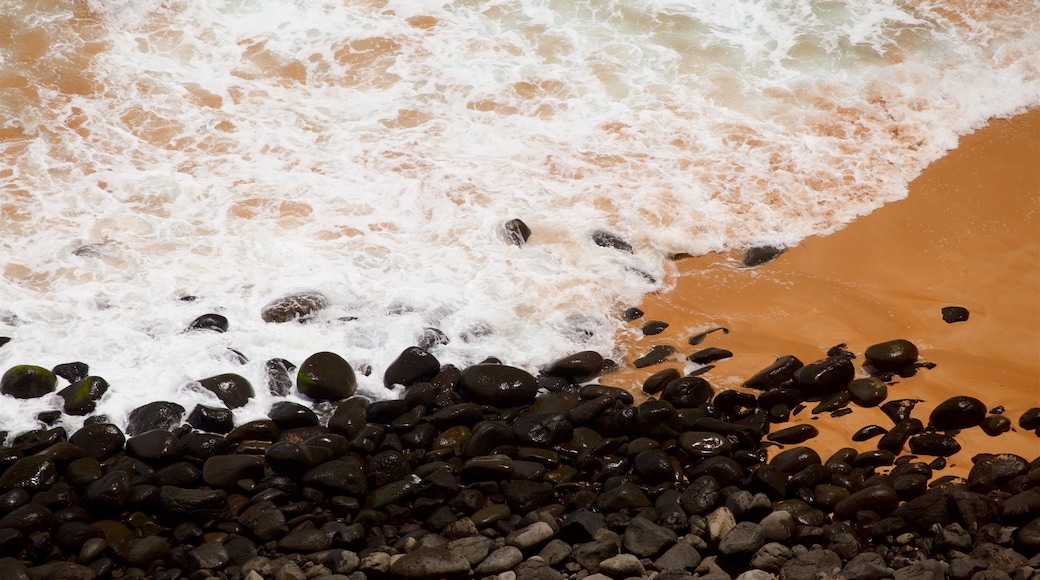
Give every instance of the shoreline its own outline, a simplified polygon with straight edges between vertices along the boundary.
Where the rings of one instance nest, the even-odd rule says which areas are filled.
[[[673,289],[646,298],[640,307],[646,313],[620,341],[628,354],[622,370],[603,378],[640,396],[642,380],[667,366],[683,370],[683,360],[635,370],[630,363],[654,344],[672,344],[681,357],[709,345],[733,351],[734,357],[720,361],[703,375],[717,390],[735,387],[782,355],[793,354],[806,363],[824,358],[827,349],[842,342],[858,355],[856,367],[863,363],[862,352],[872,344],[903,337],[919,346],[921,360],[937,364],[891,386],[888,399],[923,398],[914,415],[924,420],[937,403],[956,395],[978,396],[990,409],[1001,404],[1013,422],[1027,409],[1040,403],[1040,203],[1040,108],[1008,119],[994,119],[985,127],[961,138],[958,147],[925,169],[910,185],[908,198],[886,205],[829,236],[809,238],[771,262],[755,268],[738,269],[732,256],[716,255],[679,259]],[[1040,439],[1031,433],[1012,432],[993,439],[973,428],[959,435],[964,450],[952,458],[945,474],[964,476],[971,467],[970,456],[999,444],[1002,450],[1032,458],[1040,454]],[[878,409],[856,409],[844,418],[819,420],[821,435],[807,443],[824,455],[848,445],[862,451],[873,447],[874,440],[853,444],[850,434],[867,423],[892,424]],[[970,314],[968,321],[946,324],[941,317],[941,307],[964,306]],[[639,327],[648,320],[663,320],[671,326],[657,336],[642,336]],[[719,325],[730,333],[713,332],[696,348],[685,344],[690,335]],[[809,422],[808,412],[792,422]]]

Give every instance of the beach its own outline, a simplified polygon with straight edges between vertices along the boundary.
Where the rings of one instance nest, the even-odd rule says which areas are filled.
[[[926,422],[935,405],[957,394],[978,397],[991,409],[1000,405],[1015,424],[1023,411],[1040,403],[1040,140],[1040,108],[1009,119],[994,119],[985,127],[961,138],[958,147],[931,165],[911,183],[908,198],[887,205],[829,236],[808,238],[773,261],[751,269],[738,268],[740,255],[714,255],[677,259],[674,286],[666,292],[649,296],[639,308],[646,313],[623,339],[629,355],[621,371],[604,377],[603,382],[628,388],[638,395],[643,378],[669,365],[682,370],[681,361],[635,370],[630,363],[657,343],[676,346],[680,360],[695,350],[715,346],[735,353],[702,375],[718,390],[735,387],[782,355],[793,354],[806,364],[825,357],[828,348],[844,342],[862,365],[864,349],[873,344],[901,337],[918,345],[922,361],[937,365],[889,385],[889,399],[921,399],[912,415]],[[825,457],[839,448],[874,449],[877,439],[854,443],[849,436],[871,422],[889,428],[892,422],[878,409],[853,408],[855,412],[838,418],[812,416],[808,409],[792,419],[794,423],[813,422],[821,434],[806,443]],[[993,439],[974,427],[957,436],[964,450],[951,457],[944,475],[965,475],[971,466],[970,457],[981,452],[1012,452],[1031,459],[1040,455],[1040,438],[1017,429]],[[971,314],[965,322],[944,323],[942,307],[963,306]],[[638,329],[649,320],[662,320],[670,325],[662,334],[644,337]],[[710,333],[698,347],[686,344],[687,337],[716,326],[730,330]]]

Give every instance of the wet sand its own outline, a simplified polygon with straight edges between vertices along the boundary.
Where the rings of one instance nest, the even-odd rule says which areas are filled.
[[[964,449],[952,458],[942,475],[966,475],[973,455],[980,452],[1013,452],[1031,459],[1040,456],[1040,437],[1017,429],[1017,420],[1024,410],[1040,404],[1040,113],[1039,109],[1009,119],[999,119],[961,140],[959,147],[928,167],[911,185],[908,198],[885,206],[829,236],[808,239],[770,263],[753,269],[737,269],[737,256],[712,255],[679,260],[674,289],[650,297],[639,307],[647,313],[622,340],[627,349],[625,370],[603,378],[605,382],[638,392],[644,378],[668,365],[683,370],[682,362],[664,363],[643,369],[633,369],[630,362],[656,343],[677,346],[680,360],[697,349],[713,346],[733,351],[734,357],[720,361],[703,376],[718,389],[734,387],[784,354],[793,354],[805,363],[824,358],[827,348],[844,342],[863,362],[862,353],[869,345],[901,337],[917,344],[923,360],[937,364],[889,387],[889,399],[922,398],[913,415],[925,422],[936,404],[954,395],[974,395],[991,408],[1002,405],[1016,430],[993,439],[974,427],[957,436]],[[878,410],[853,407],[854,413],[835,419],[825,415],[814,421],[808,409],[795,417],[793,423],[813,422],[822,433],[807,443],[825,458],[839,448],[875,449],[877,439],[853,444],[850,434],[872,422],[888,428],[892,422]],[[941,307],[962,305],[971,312],[968,321],[949,324],[942,320]],[[644,337],[637,329],[653,318],[671,324],[662,334]],[[689,335],[717,326],[727,327],[730,333],[712,332],[698,347],[686,344]]]

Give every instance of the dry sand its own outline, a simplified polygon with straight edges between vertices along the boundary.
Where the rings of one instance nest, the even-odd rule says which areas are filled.
[[[860,362],[868,345],[901,337],[918,345],[922,359],[938,366],[889,386],[889,398],[922,398],[913,415],[925,422],[936,404],[954,395],[974,395],[991,408],[1002,405],[1016,430],[993,439],[974,427],[957,436],[964,448],[940,475],[966,475],[972,455],[979,452],[1013,452],[1030,459],[1040,456],[1040,437],[1017,428],[1018,418],[1026,409],[1040,405],[1040,113],[1039,109],[1007,120],[993,120],[988,126],[961,139],[959,147],[927,168],[911,185],[908,198],[885,206],[829,236],[809,239],[772,262],[753,269],[737,269],[733,256],[712,255],[680,260],[674,289],[648,298],[640,307],[647,315],[631,324],[634,330],[653,318],[672,325],[662,334],[646,337],[635,331],[622,339],[629,354],[623,371],[604,377],[604,382],[638,392],[644,378],[668,365],[684,370],[680,361],[633,370],[630,362],[656,343],[676,345],[682,358],[701,347],[714,346],[735,352],[703,376],[718,389],[734,387],[784,354],[793,354],[806,363],[821,359],[829,347],[845,342]],[[892,422],[878,410],[854,407],[854,413],[835,419],[825,415],[814,421],[806,409],[793,422],[812,422],[822,433],[805,444],[817,449],[824,459],[839,448],[876,449],[876,440],[853,444],[849,435],[871,422],[889,428]],[[969,321],[945,324],[940,308],[953,305],[969,309]],[[685,343],[690,334],[716,326],[728,327],[730,333],[713,332],[696,348]]]

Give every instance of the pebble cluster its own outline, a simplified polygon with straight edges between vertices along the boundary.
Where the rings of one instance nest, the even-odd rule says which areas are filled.
[[[187,409],[165,400],[136,408],[124,429],[91,412],[108,385],[80,362],[48,369],[25,364],[6,370],[0,388],[4,397],[30,398],[55,392],[61,376],[65,413],[89,416],[81,429],[70,434],[58,426],[0,438],[0,578],[5,580],[93,578],[339,580],[480,578],[535,580],[705,579],[1030,580],[1040,576],[1040,459],[999,453],[977,455],[967,478],[933,477],[945,457],[957,452],[956,432],[980,427],[995,436],[1015,426],[971,397],[955,397],[937,406],[925,422],[914,416],[912,400],[887,401],[886,380],[919,367],[917,347],[904,339],[872,345],[863,355],[868,377],[855,379],[854,355],[840,346],[808,365],[789,355],[745,381],[744,389],[718,391],[701,376],[681,376],[674,368],[652,374],[643,385],[649,399],[636,404],[630,392],[594,382],[610,364],[594,351],[581,352],[549,364],[534,374],[493,359],[462,369],[442,364],[426,349],[411,346],[385,368],[384,382],[405,387],[401,399],[372,401],[356,395],[355,370],[336,353],[318,352],[297,366],[279,359],[268,361],[268,388],[283,395],[294,386],[314,404],[275,403],[267,419],[236,425],[233,412],[255,394],[252,384],[234,373],[202,379],[198,386],[216,394],[225,406]],[[773,429],[810,400],[825,412],[838,413],[850,405],[882,406],[894,424],[863,429],[856,437],[879,437],[876,451],[841,450],[826,459],[802,444],[815,434],[811,424]],[[1018,417],[1018,430],[1040,430],[1040,408]],[[219,331],[228,321],[207,314],[191,326]],[[301,297],[294,304],[307,311],[321,307],[320,297]],[[703,365],[724,355],[716,349],[695,353]],[[271,309],[264,318],[300,319]]]

